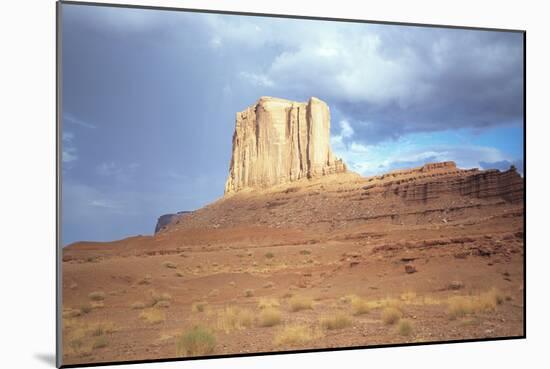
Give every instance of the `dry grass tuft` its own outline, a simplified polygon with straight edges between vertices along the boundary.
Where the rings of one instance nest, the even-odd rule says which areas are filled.
[[[244,293],[244,296],[247,297],[252,297],[254,294],[254,290],[250,289],[246,289]]]
[[[369,304],[367,300],[359,297],[353,297],[351,301],[352,310],[354,315],[361,315],[366,314],[369,312],[370,308]]]
[[[211,354],[214,350],[216,345],[216,340],[214,334],[203,327],[196,327],[178,337],[176,341],[176,352],[178,356],[199,356]]]
[[[505,299],[504,295],[499,291],[495,288],[475,296],[454,296],[448,299],[448,309],[447,311],[449,319],[453,320],[459,318],[465,317],[466,315],[484,312],[491,312],[496,310],[497,306],[503,303]]]
[[[225,333],[229,333],[235,330],[239,330],[250,327],[254,320],[254,315],[250,310],[237,308],[237,307],[230,306],[225,308],[220,312],[218,312],[217,321],[217,325],[219,329],[224,331]]]
[[[274,257],[275,255],[271,252],[267,252],[265,255],[266,258],[270,259]]]
[[[404,336],[408,336],[412,334],[413,328],[411,321],[407,319],[403,319],[399,321],[398,326],[398,331],[400,335]]]
[[[352,320],[348,317],[344,315],[340,314],[335,316],[323,318],[320,322],[322,327],[329,330],[334,330],[346,328],[352,324]]]
[[[136,302],[131,305],[131,308],[136,310],[140,309],[144,309],[145,308],[145,304],[142,302]]]
[[[279,346],[292,346],[303,345],[321,336],[320,334],[311,328],[304,325],[293,325],[291,326],[286,326],[283,330],[276,334],[274,341],[274,345]]]
[[[262,288],[272,288],[274,287],[274,283],[272,282],[268,282],[262,286],[264,287]]]
[[[383,310],[382,315],[382,319],[384,323],[388,325],[392,325],[398,322],[402,316],[402,312],[398,309],[394,307],[387,307]]]
[[[152,276],[148,274],[144,276],[144,278],[138,281],[138,285],[147,285],[151,284],[152,280]]]
[[[103,348],[108,346],[108,342],[107,337],[106,337],[104,335],[97,337],[94,341],[92,347],[94,350],[97,349]]]
[[[303,296],[295,296],[289,299],[289,301],[290,311],[295,312],[308,309],[312,309],[313,302],[311,298]]]
[[[271,327],[276,325],[280,323],[281,321],[281,313],[278,309],[270,307],[267,307],[260,312],[259,319],[259,325],[263,327]]]
[[[155,306],[159,303],[163,301],[168,301],[168,302],[172,300],[172,296],[168,293],[158,293],[154,291],[150,291],[152,301],[151,306]]]
[[[208,303],[203,301],[199,301],[201,302],[194,302],[192,305],[192,312],[204,312]]]
[[[166,268],[172,269],[176,269],[177,268],[177,264],[174,263],[169,261],[166,261],[161,264]]]
[[[278,300],[274,298],[260,298],[258,302],[258,308],[260,309],[271,308],[275,308],[280,306],[280,304]]]
[[[93,291],[95,292],[91,292],[88,296],[92,301],[101,301],[105,299],[105,293],[102,291]]]
[[[171,305],[170,301],[163,300],[158,302],[155,305],[155,307],[160,308],[169,308]]]
[[[166,317],[165,318],[165,313],[157,309],[151,308],[142,311],[139,316],[142,319],[151,324],[160,324],[160,323],[165,321]]]

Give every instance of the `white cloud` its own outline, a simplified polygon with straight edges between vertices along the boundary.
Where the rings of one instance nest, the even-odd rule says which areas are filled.
[[[64,123],[68,123],[76,125],[87,128],[93,129],[97,128],[95,125],[80,119],[70,113],[64,113],[63,116]]]
[[[273,87],[274,83],[272,79],[265,75],[246,72],[240,72],[240,77],[245,80],[254,85],[261,87]]]
[[[74,135],[72,132],[64,131],[62,134],[62,163],[67,164],[72,163],[78,159],[76,146],[75,148],[74,143]],[[71,166],[67,165],[66,164],[66,170]]]

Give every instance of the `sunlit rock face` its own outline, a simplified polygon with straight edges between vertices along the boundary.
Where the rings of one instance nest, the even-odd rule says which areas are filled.
[[[327,104],[313,96],[306,102],[298,102],[272,97],[261,97],[257,103],[236,115],[236,124],[233,139],[233,148],[229,174],[225,187],[225,194],[236,192],[248,188],[265,188],[306,178],[312,178],[346,171],[346,167],[342,160],[334,157],[330,145],[330,112]]]

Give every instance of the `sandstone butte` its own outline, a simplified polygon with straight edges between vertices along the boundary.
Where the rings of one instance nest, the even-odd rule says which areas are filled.
[[[312,96],[307,102],[298,102],[272,97],[261,97],[255,104],[236,114],[236,120],[229,174],[225,187],[225,195],[246,189],[265,188],[306,178],[313,178],[331,174],[346,172],[346,166],[341,159],[335,158],[330,146],[330,110],[326,103]]]

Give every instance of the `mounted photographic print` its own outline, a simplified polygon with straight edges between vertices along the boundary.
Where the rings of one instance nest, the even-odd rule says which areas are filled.
[[[525,337],[525,158],[524,31],[487,29],[163,8],[59,2],[58,15],[58,366],[72,366],[373,347]]]

